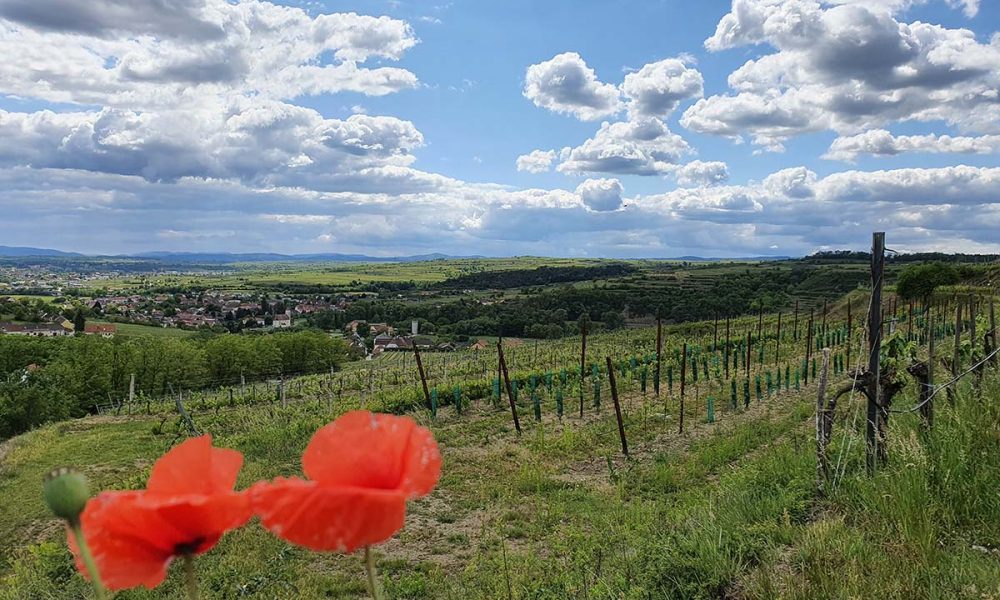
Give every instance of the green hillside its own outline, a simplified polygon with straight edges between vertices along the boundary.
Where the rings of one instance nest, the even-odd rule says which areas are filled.
[[[722,370],[687,384],[684,433],[679,433],[679,381],[642,392],[641,362],[618,379],[631,457],[622,457],[608,385],[602,376],[601,409],[595,408],[588,381],[584,418],[579,418],[575,388],[567,387],[565,414],[559,420],[554,396],[540,385],[541,421],[535,421],[527,391],[528,368],[515,375],[523,384],[519,407],[524,434],[515,434],[506,405],[486,396],[468,401],[462,413],[443,405],[434,419],[425,409],[410,413],[437,436],[444,455],[443,477],[433,494],[412,504],[404,530],[377,550],[380,573],[391,598],[842,598],[875,596],[893,598],[990,598],[1000,593],[1000,391],[1000,376],[994,366],[979,385],[964,379],[952,406],[939,395],[934,430],[923,434],[916,413],[894,414],[891,420],[887,465],[871,478],[864,470],[864,402],[859,396],[841,398],[830,455],[839,475],[829,495],[817,494],[814,428],[816,382],[751,395],[747,409],[741,391],[734,409]],[[4,443],[0,456],[0,553],[4,577],[0,598],[90,598],[88,587],[72,568],[61,527],[47,516],[40,499],[40,478],[53,466],[70,464],[82,468],[99,488],[142,488],[152,461],[187,434],[166,405],[150,415],[97,417],[47,426]],[[205,598],[283,598],[366,597],[360,558],[314,554],[285,544],[254,524],[226,536],[217,548],[198,560],[198,571]],[[347,394],[335,399],[308,385],[286,403],[243,405],[205,399],[190,407],[200,428],[213,434],[217,445],[239,449],[247,460],[237,487],[265,478],[298,473],[300,455],[313,430],[340,413],[365,403],[370,408],[391,408],[390,399],[411,396]],[[627,358],[629,347],[649,349],[650,329],[596,341],[595,355],[616,348],[615,360]],[[714,334],[711,322],[670,330],[668,349],[685,340],[706,350]],[[805,343],[789,340],[778,355],[769,344],[762,374],[800,362]],[[176,598],[181,592],[178,566],[161,588],[120,593],[118,598]],[[545,364],[545,342],[540,349],[512,349],[526,367]],[[916,389],[911,380],[893,406],[903,409],[914,405]],[[715,422],[707,422],[707,396],[712,395]],[[830,384],[834,389],[849,379],[840,371]],[[847,345],[833,342],[834,355],[843,355]],[[840,327],[839,317],[831,316],[830,328]]]

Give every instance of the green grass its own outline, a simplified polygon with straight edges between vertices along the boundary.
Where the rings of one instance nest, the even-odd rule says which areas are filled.
[[[234,270],[230,273],[186,275],[141,275],[92,281],[90,285],[95,288],[104,287],[111,289],[133,289],[154,286],[194,286],[233,290],[270,289],[289,284],[335,286],[384,282],[436,283],[449,278],[476,272],[487,271],[535,268],[541,266],[572,266],[601,263],[596,259],[556,259],[536,257],[510,257],[512,258],[454,259],[399,263],[250,263],[230,265]]]
[[[194,336],[198,332],[172,327],[161,327],[137,324],[123,323],[115,323],[116,327],[116,335],[123,337],[152,336],[179,338],[185,338]],[[108,323],[105,321],[91,320],[94,323]]]

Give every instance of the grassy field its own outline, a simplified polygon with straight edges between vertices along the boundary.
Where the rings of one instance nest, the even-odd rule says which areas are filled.
[[[599,264],[606,261],[579,259],[556,259],[533,257],[446,259],[430,261],[395,263],[252,263],[229,265],[235,271],[228,273],[185,275],[143,275],[93,281],[92,286],[113,289],[130,289],[169,286],[194,286],[233,290],[267,289],[289,284],[302,284],[332,286],[345,286],[377,282],[397,282],[436,283],[452,277],[486,271],[535,268],[541,266],[573,266]]]
[[[528,400],[522,396],[523,436],[514,434],[508,409],[478,400],[461,415],[445,407],[434,420],[424,411],[413,415],[436,434],[444,455],[443,477],[433,494],[412,504],[406,527],[377,551],[380,572],[391,598],[641,599],[646,598],[994,598],[1000,595],[1000,552],[1000,376],[992,370],[977,391],[964,384],[953,405],[939,402],[934,431],[922,434],[913,413],[892,416],[888,465],[872,478],[863,468],[863,403],[858,397],[841,402],[831,455],[844,472],[828,495],[816,493],[812,432],[816,388],[784,392],[733,410],[726,399],[715,399],[716,423],[707,423],[705,390],[689,388],[683,434],[678,434],[679,399],[665,390],[659,398],[631,387],[622,400],[632,457],[622,458],[609,396],[600,411],[588,403],[582,420],[572,408],[559,420],[551,396],[542,397],[542,420],[535,422]],[[85,470],[99,488],[141,488],[153,460],[180,438],[177,422],[156,417],[97,417],[45,427],[0,446],[0,573],[0,598],[90,598],[87,586],[74,574],[59,525],[48,518],[39,498],[41,476],[54,465],[74,464]],[[276,540],[255,523],[225,537],[219,547],[198,560],[204,598],[285,598],[366,597],[359,557],[311,554]],[[199,426],[212,433],[218,445],[240,449],[247,459],[238,488],[260,478],[299,473],[299,457],[312,431],[341,412],[358,406],[362,398],[351,395],[330,409],[321,398],[305,398],[282,409],[274,404],[197,413]],[[181,594],[178,567],[160,589],[121,593],[118,598],[175,598]],[[913,385],[896,402],[897,408],[913,405]]]
[[[180,338],[185,338],[193,336],[198,333],[194,331],[181,329],[173,327],[161,327],[145,325],[124,323],[115,323],[116,327],[116,335],[122,337],[153,336]],[[93,323],[104,323],[104,321],[92,320]]]

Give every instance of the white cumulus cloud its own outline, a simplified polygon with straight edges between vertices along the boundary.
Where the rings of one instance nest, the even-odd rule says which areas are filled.
[[[516,160],[516,166],[518,171],[526,171],[532,173],[541,173],[549,171],[553,162],[556,157],[556,152],[552,150],[547,151],[535,150],[528,154],[520,155]]]
[[[637,71],[626,75],[621,86],[622,93],[630,99],[629,110],[638,115],[663,117],[674,111],[683,100],[702,96],[704,80],[700,72],[679,59],[666,59],[647,64]]]
[[[839,137],[834,140],[823,158],[852,162],[862,155],[889,156],[905,153],[945,153],[968,154],[991,154],[1000,153],[1000,135],[964,136],[936,135],[937,134],[895,136],[887,130],[875,129],[853,136]]]
[[[719,161],[705,161],[695,160],[680,166],[674,172],[678,185],[685,187],[691,187],[715,185],[723,183],[730,177],[726,163]]]
[[[896,4],[855,2],[830,6],[811,0],[733,0],[732,9],[719,23],[716,32],[704,44],[712,52],[760,43],[777,51],[748,61],[729,76],[728,83],[735,93],[708,97],[699,101],[685,111],[680,123],[695,131],[731,137],[749,136],[758,144],[778,151],[785,139],[807,132],[833,130],[848,136],[897,121],[943,121],[965,131],[989,133],[1000,131],[1000,108],[995,91],[1000,84],[1000,45],[979,43],[973,31],[920,22],[904,23],[895,17]]]
[[[561,113],[571,114],[582,120],[594,120],[621,112],[622,104],[618,88],[614,85],[600,82],[595,73],[585,62],[580,55],[574,52],[568,52],[558,55],[549,60],[529,66],[527,70],[523,94],[537,106]]]
[[[612,123],[605,122],[596,134],[581,145],[563,151],[563,160],[557,168],[561,172],[573,174],[592,173],[647,175],[662,175],[671,172],[681,157],[691,151],[690,146],[678,135],[670,131],[666,124],[658,118],[640,117],[632,120]]]
[[[618,179],[587,179],[577,187],[576,193],[590,210],[601,212],[617,210],[622,207],[622,199],[623,187]]]

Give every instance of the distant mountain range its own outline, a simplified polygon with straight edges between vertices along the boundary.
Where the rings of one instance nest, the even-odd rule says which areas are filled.
[[[86,257],[99,258],[134,258],[154,260],[172,263],[216,263],[265,262],[414,262],[461,258],[482,258],[478,256],[455,256],[439,253],[407,256],[377,257],[357,254],[324,253],[302,254],[259,253],[209,253],[187,252],[148,252],[131,255],[86,255],[79,253],[40,248],[0,246],[0,257],[69,257],[82,258]]]
[[[480,255],[460,256],[437,253],[406,256],[378,257],[359,254],[324,253],[298,254],[264,253],[231,253],[151,251],[132,255],[87,255],[79,253],[40,248],[0,246],[0,257],[58,257],[127,259],[132,258],[154,260],[167,263],[218,264],[243,263],[292,262],[416,262],[446,259],[460,259],[485,258]],[[758,261],[785,260],[793,258],[788,256],[761,256],[730,258],[687,256],[650,259],[646,260],[664,260],[697,262],[720,261]]]
[[[80,257],[84,255],[78,253],[66,252],[50,249],[44,249],[28,247],[22,247],[0,246],[0,256],[9,257],[43,256],[50,257],[62,256],[69,257]]]
[[[460,258],[482,258],[479,256],[455,256],[439,253],[407,256],[379,257],[357,254],[324,253],[304,254],[256,253],[204,253],[170,252],[146,252],[131,256],[135,258],[147,258],[172,262],[213,263],[266,262],[413,262]]]

